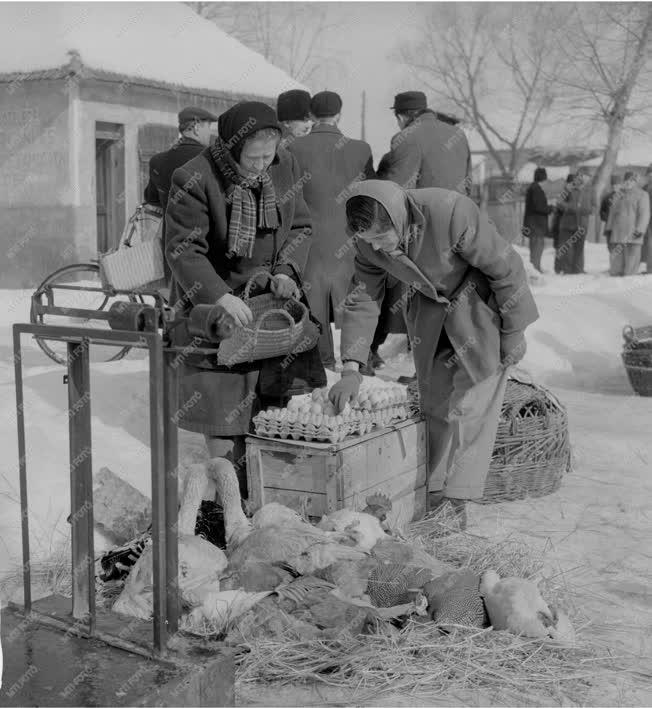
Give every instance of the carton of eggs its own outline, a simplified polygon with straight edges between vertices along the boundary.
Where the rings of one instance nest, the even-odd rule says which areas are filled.
[[[285,409],[273,408],[260,412],[253,420],[256,434],[268,437],[276,437],[336,443],[351,435],[363,435],[369,433],[375,427],[383,427],[391,423],[406,419],[409,415],[407,390],[403,386],[392,384],[387,386],[363,388],[351,403],[346,405],[339,414],[328,398],[328,388],[315,389],[311,394],[293,398],[288,403]]]

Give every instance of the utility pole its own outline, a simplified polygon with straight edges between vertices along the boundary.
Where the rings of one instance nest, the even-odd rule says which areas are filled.
[[[364,89],[362,92],[361,117],[361,140],[365,141],[366,127],[366,92]]]

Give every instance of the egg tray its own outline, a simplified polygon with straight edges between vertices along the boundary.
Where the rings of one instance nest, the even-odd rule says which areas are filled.
[[[313,423],[288,422],[287,419],[283,420],[270,419],[259,414],[253,419],[255,434],[266,437],[276,437],[287,439],[337,443],[352,435],[364,435],[370,432],[375,428],[382,428],[392,423],[404,420],[409,417],[409,413],[405,405],[386,406],[384,409],[370,412],[364,411],[362,419],[350,419],[338,424],[323,424],[317,428]]]

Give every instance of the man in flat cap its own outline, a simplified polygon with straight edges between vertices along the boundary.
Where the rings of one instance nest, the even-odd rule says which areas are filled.
[[[156,154],[150,159],[149,168],[149,181],[145,189],[144,196],[146,202],[166,208],[173,173],[176,168],[181,166],[197,155],[210,144],[212,124],[217,123],[217,116],[202,108],[190,106],[181,110],[178,115],[178,123],[180,136],[170,149]]]
[[[425,94],[419,90],[396,94],[392,108],[401,131],[392,138],[390,151],[383,157],[378,168],[378,178],[392,181],[405,188],[442,188],[456,191],[469,196],[471,189],[471,155],[467,139],[463,131],[456,126],[460,121],[453,116],[436,112],[428,108]],[[363,372],[367,374],[372,373],[373,369],[382,367],[383,361],[377,351],[390,333],[403,333],[407,331],[400,314],[401,308],[396,304],[402,302],[403,292],[400,284],[387,289],[377,329],[370,350],[369,360]]]
[[[304,197],[310,210],[313,221],[313,237],[304,278],[309,285],[307,296],[314,316],[322,323],[323,332],[318,345],[324,366],[334,370],[335,358],[330,321],[340,327],[343,304],[353,272],[354,250],[346,234],[345,203],[351,186],[358,181],[374,177],[371,148],[366,142],[348,138],[338,128],[343,101],[336,92],[324,91],[312,96],[311,111],[315,121],[310,134],[295,139],[287,148],[299,162]]]
[[[281,93],[277,100],[277,118],[283,129],[283,136],[281,142],[281,147],[286,147],[297,137],[307,135],[310,131],[313,123],[310,110],[311,98],[310,93],[303,90],[295,89]]]
[[[149,160],[149,181],[144,192],[144,201],[160,207],[165,211],[167,207],[173,172],[198,155],[211,142],[211,126],[217,122],[217,116],[200,107],[190,106],[182,109],[178,114],[178,125],[180,136],[176,142],[167,150],[156,154]],[[171,274],[167,260],[164,259],[165,279],[169,281]],[[166,241],[165,226],[165,219],[163,219],[162,230],[163,245]]]

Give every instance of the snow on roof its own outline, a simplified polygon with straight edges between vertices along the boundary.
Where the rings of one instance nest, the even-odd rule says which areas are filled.
[[[201,17],[184,4],[175,2],[12,2],[0,4],[0,74],[39,72],[64,66],[70,62],[70,52],[78,52],[83,65],[92,71],[107,72],[134,79],[180,85],[190,88],[232,93],[274,97],[286,90],[304,87],[279,68],[223,31],[212,22]]]

